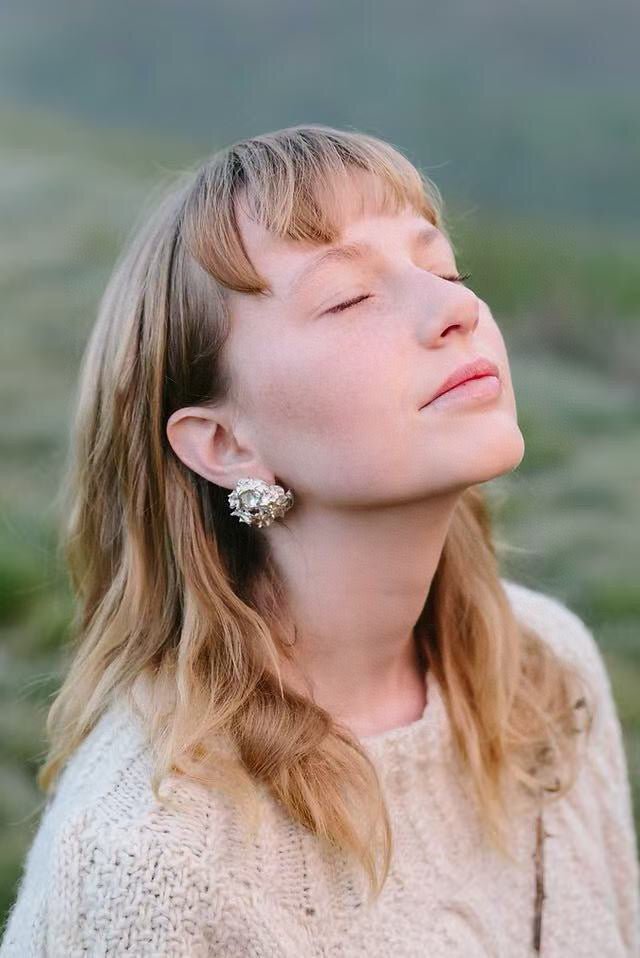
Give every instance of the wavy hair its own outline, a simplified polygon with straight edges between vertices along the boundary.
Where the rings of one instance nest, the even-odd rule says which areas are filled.
[[[282,681],[278,663],[293,654],[286,638],[293,623],[262,532],[231,517],[225,489],[194,473],[175,455],[165,433],[169,415],[184,406],[214,404],[233,395],[234,381],[223,352],[230,325],[228,290],[260,295],[270,287],[245,255],[234,205],[241,195],[259,222],[279,236],[319,243],[335,242],[340,235],[333,202],[335,186],[364,171],[380,186],[381,209],[397,211],[408,204],[448,236],[440,193],[434,183],[393,146],[371,135],[318,125],[299,125],[236,142],[178,177],[151,213],[133,230],[107,284],[81,364],[62,498],[60,547],[70,575],[75,601],[68,671],[47,715],[48,752],[37,778],[41,790],[50,791],[67,760],[117,695],[125,694],[144,719],[153,756],[152,789],[157,801],[172,804],[161,783],[177,775],[232,792],[239,806],[255,812],[257,785],[265,786],[289,814],[329,846],[352,854],[368,875],[370,895],[379,895],[387,877],[392,853],[392,829],[376,769],[360,741],[309,698],[295,692]],[[488,508],[478,487],[470,487],[459,498],[429,594],[415,628],[416,641],[443,692],[462,772],[474,789],[490,838],[509,856],[505,830],[515,794],[562,796],[576,780],[578,752],[572,719],[579,673],[534,632],[517,622],[501,582]]]

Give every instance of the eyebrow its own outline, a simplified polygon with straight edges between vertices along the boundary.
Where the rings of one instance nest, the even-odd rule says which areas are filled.
[[[374,247],[368,243],[364,241],[357,243],[344,244],[339,246],[333,246],[315,258],[298,273],[290,285],[288,291],[289,295],[295,293],[306,280],[321,267],[325,267],[328,263],[361,261],[374,253]],[[421,228],[412,238],[411,243],[413,247],[427,247],[443,234],[434,226]]]

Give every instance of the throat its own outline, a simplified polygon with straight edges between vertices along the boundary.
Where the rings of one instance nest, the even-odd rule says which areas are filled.
[[[412,725],[423,717],[428,704],[427,685],[424,672],[417,680],[416,686],[407,690],[400,700],[392,702],[385,701],[378,704],[378,708],[370,711],[366,718],[350,718],[341,720],[341,724],[345,725],[352,733],[359,737],[372,737],[395,729]]]

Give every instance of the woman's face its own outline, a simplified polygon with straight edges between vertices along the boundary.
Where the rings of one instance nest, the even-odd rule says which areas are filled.
[[[470,288],[440,277],[457,275],[455,256],[445,236],[410,207],[398,214],[379,214],[372,203],[359,208],[360,196],[345,188],[340,208],[343,219],[339,244],[367,244],[367,251],[347,258],[331,257],[317,263],[330,246],[285,240],[267,232],[238,207],[238,220],[247,253],[258,271],[270,281],[274,295],[265,297],[234,292],[230,296],[232,329],[226,352],[238,390],[235,425],[238,440],[251,446],[268,474],[295,493],[297,503],[352,508],[399,504],[463,489],[514,469],[521,461],[525,446],[518,425],[505,343],[488,307]],[[497,396],[479,401],[458,401],[424,406],[454,369],[481,356],[497,364],[502,386]],[[348,308],[335,308],[356,299]]]

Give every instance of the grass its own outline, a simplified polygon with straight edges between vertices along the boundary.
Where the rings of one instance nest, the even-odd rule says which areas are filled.
[[[81,129],[0,111],[0,184],[0,213],[14,225],[0,236],[0,293],[6,318],[4,348],[0,356],[0,396],[4,413],[0,447],[3,464],[0,507],[0,768],[4,786],[0,803],[0,914],[6,915],[42,800],[33,779],[43,753],[46,706],[60,679],[64,642],[72,607],[65,576],[55,557],[55,509],[51,490],[57,490],[65,455],[77,366],[105,281],[134,219],[166,171],[192,163],[196,154],[180,144],[84,134]],[[534,223],[465,214],[454,209],[455,232],[463,267],[474,273],[471,284],[492,307],[507,340],[526,453],[519,470],[485,485],[494,513],[497,535],[522,550],[511,557],[508,575],[565,599],[592,626],[606,660],[623,726],[635,807],[636,827],[640,827],[640,655],[637,639],[640,622],[640,593],[634,573],[640,566],[640,522],[637,506],[639,452],[640,283],[636,268],[638,244],[614,235],[596,237]]]

